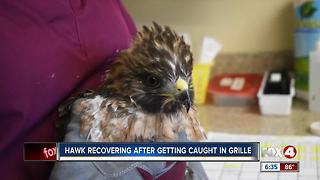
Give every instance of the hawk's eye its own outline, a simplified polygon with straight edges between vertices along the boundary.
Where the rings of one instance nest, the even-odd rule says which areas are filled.
[[[144,84],[149,87],[151,88],[155,88],[159,87],[160,83],[160,78],[154,75],[148,74],[150,75],[146,75],[144,78]]]

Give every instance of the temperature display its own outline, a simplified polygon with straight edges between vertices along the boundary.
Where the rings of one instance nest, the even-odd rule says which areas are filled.
[[[299,163],[297,162],[286,162],[284,163],[280,163],[280,171],[293,171],[297,172],[298,171],[298,167]]]
[[[299,170],[299,162],[261,162],[260,164],[260,168],[261,172],[298,172]]]

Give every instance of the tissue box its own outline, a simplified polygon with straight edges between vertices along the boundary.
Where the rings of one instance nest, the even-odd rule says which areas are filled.
[[[265,94],[264,91],[266,85],[268,80],[269,74],[270,73],[265,73],[264,76],[263,80],[258,93],[259,105],[261,114],[266,115],[289,115],[291,112],[292,103],[292,99],[295,93],[294,85],[294,81],[292,78],[290,81],[290,89],[288,94]]]

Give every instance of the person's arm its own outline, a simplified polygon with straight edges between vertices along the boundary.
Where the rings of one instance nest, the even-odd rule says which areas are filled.
[[[47,179],[53,163],[45,162],[23,162],[23,142],[42,141],[55,141],[55,124],[58,117],[57,108],[64,99],[80,89],[94,89],[99,85],[106,69],[113,60],[113,55],[117,49],[123,49],[129,47],[131,38],[134,33],[134,25],[130,17],[126,13],[120,1],[112,0],[68,1],[64,0],[50,1],[37,1],[33,0],[23,1],[0,0],[0,57],[1,61],[0,72],[0,80],[1,84],[0,93],[0,124],[4,129],[0,134],[0,154],[1,164],[0,173],[3,179]]]

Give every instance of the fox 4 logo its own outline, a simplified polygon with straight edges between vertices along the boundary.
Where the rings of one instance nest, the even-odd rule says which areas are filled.
[[[272,157],[281,158],[285,157],[286,158],[291,159],[295,157],[297,153],[297,151],[295,147],[291,145],[289,145],[283,148],[269,147],[262,148],[261,155],[263,157]]]

